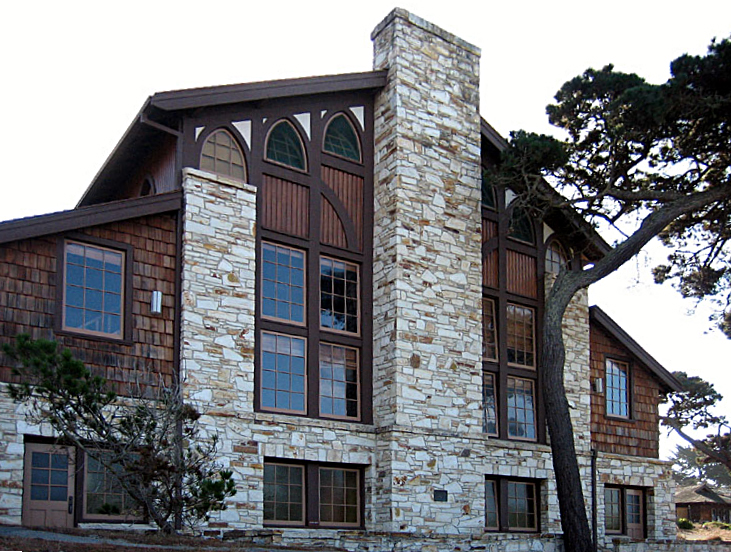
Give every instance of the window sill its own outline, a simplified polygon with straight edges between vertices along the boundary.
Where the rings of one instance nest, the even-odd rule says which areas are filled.
[[[56,329],[54,332],[57,336],[88,340],[93,341],[97,341],[128,346],[134,345],[134,341],[128,339],[103,336],[101,335],[89,334],[82,332],[76,332],[64,329]]]

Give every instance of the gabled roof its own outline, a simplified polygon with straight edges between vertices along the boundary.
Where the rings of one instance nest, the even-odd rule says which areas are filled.
[[[545,221],[553,230],[570,238],[581,246],[585,255],[591,260],[596,260],[604,256],[611,248],[589,223],[570,207],[564,208],[552,208],[545,214]],[[502,135],[483,118],[481,118],[481,133],[484,146],[485,142],[491,149],[493,154],[497,156],[508,147],[508,143]],[[546,187],[559,198],[558,192],[555,192],[546,182]]]
[[[698,485],[692,485],[678,488],[674,494],[675,504],[704,503],[721,504],[731,506],[731,497],[725,496],[717,492],[705,483]]]
[[[231,104],[277,99],[308,95],[380,89],[386,85],[387,71],[372,71],[358,73],[290,79],[179,90],[158,93],[148,98],[79,201],[78,206],[90,205],[108,199],[108,188],[114,188],[116,180],[127,174],[138,165],[141,155],[154,143],[166,135],[180,136],[179,115],[186,110]]]
[[[645,350],[610,317],[599,306],[593,306],[589,308],[590,323],[597,324],[618,341],[659,379],[662,384],[670,391],[681,391],[682,387],[679,381]]]
[[[116,222],[133,218],[179,210],[182,205],[182,192],[172,192],[163,194],[101,204],[48,214],[12,220],[0,223],[0,243],[33,238],[53,234],[78,230],[83,228]]]

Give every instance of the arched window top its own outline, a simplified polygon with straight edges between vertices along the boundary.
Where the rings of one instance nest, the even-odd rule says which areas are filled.
[[[328,124],[326,129],[323,148],[325,152],[333,154],[353,161],[360,162],[361,160],[360,144],[356,133],[351,122],[345,115],[341,113],[333,117]]]
[[[533,226],[529,217],[526,212],[518,207],[513,209],[513,210],[510,222],[510,228],[508,236],[514,239],[531,244],[535,244],[535,238]]]
[[[220,175],[227,176],[245,181],[246,179],[246,168],[243,154],[241,150],[233,137],[227,130],[219,129],[210,134],[206,140],[201,151],[200,164],[200,168]]]
[[[497,208],[495,189],[493,185],[490,181],[490,176],[487,168],[483,167],[481,169],[481,175],[482,205],[493,210]]]
[[[140,197],[144,197],[156,194],[156,192],[153,178],[151,176],[147,176],[143,181],[140,186],[139,195]]]
[[[568,256],[564,247],[558,240],[552,240],[549,245],[546,251],[545,266],[545,272],[553,274],[558,274],[560,268],[566,266],[568,262]]]
[[[267,138],[266,149],[266,159],[278,163],[303,171],[307,169],[306,162],[306,158],[303,144],[299,134],[291,123],[286,120],[281,120],[272,127]]]

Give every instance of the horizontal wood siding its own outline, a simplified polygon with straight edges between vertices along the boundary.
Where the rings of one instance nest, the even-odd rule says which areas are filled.
[[[660,385],[647,369],[635,359],[630,354],[623,346],[600,328],[592,324],[590,357],[592,389],[591,398],[591,426],[592,444],[598,451],[617,454],[658,458],[659,452],[659,411]],[[632,390],[630,397],[630,406],[631,416],[627,420],[606,416],[606,394],[605,365],[606,357],[629,362],[630,367]],[[604,392],[600,393],[594,391],[593,383],[598,379],[602,379]]]
[[[532,298],[537,298],[537,269],[535,257],[517,252],[513,250],[507,249],[507,288],[508,292]]]
[[[57,242],[64,237],[57,235],[0,244],[0,343],[10,343],[18,333],[28,333],[34,338],[54,339],[63,347],[68,349],[96,373],[111,381],[118,393],[128,392],[128,383],[138,377],[143,383],[155,383],[161,376],[168,384],[173,378],[175,274],[175,218],[171,215],[156,215],[85,229],[73,234],[75,240],[83,242],[84,235],[131,245],[133,249],[132,269],[133,290],[125,290],[132,293],[132,342],[121,342],[102,339],[92,339],[76,334],[54,332],[55,318],[60,315],[60,307],[56,299],[56,287],[63,280],[58,273]],[[161,315],[150,315],[150,299],[153,289],[163,293],[163,309]],[[11,381],[11,369],[6,358],[0,358],[0,381]]]
[[[307,187],[268,175],[263,175],[263,201],[262,224],[265,228],[279,232],[305,238],[309,237],[309,191]]]
[[[343,224],[335,210],[328,200],[323,197],[321,205],[321,242],[330,245],[344,249],[348,249],[348,242]]]
[[[363,242],[363,178],[331,167],[323,166],[321,171],[322,175],[322,179],[329,188],[333,190],[338,198],[345,208],[356,231],[357,244],[353,244],[356,250],[361,251]],[[323,212],[323,229],[329,226],[333,226],[332,221],[325,218],[324,209]],[[331,243],[324,241],[325,236],[323,236],[324,243]]]

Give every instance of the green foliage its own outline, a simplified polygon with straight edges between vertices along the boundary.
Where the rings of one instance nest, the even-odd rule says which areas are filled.
[[[714,487],[731,487],[731,471],[727,467],[720,463],[709,460],[707,456],[691,446],[677,446],[673,456],[669,459],[673,465],[673,478],[680,486],[694,485],[706,482],[710,482]]]
[[[694,528],[694,524],[689,520],[685,518],[679,518],[676,523],[676,524],[679,529],[686,530],[691,530]]]
[[[221,468],[214,460],[217,447],[216,435],[205,440],[200,434],[197,422],[201,415],[196,409],[182,401],[178,388],[161,384],[143,387],[130,382],[127,394],[136,398],[119,397],[109,389],[104,378],[95,375],[67,350],[60,350],[55,342],[41,340],[33,341],[26,335],[19,335],[14,345],[4,345],[3,350],[17,365],[12,372],[20,377],[21,383],[8,386],[10,396],[17,402],[28,404],[28,415],[33,423],[47,423],[63,438],[84,451],[87,456],[101,464],[143,511],[165,532],[172,532],[178,518],[191,526],[208,519],[210,512],[225,510],[225,500],[237,493],[232,472]]]
[[[714,529],[731,530],[731,524],[719,521],[713,521],[709,522],[706,522],[701,526],[705,529],[709,529],[713,528]]]

